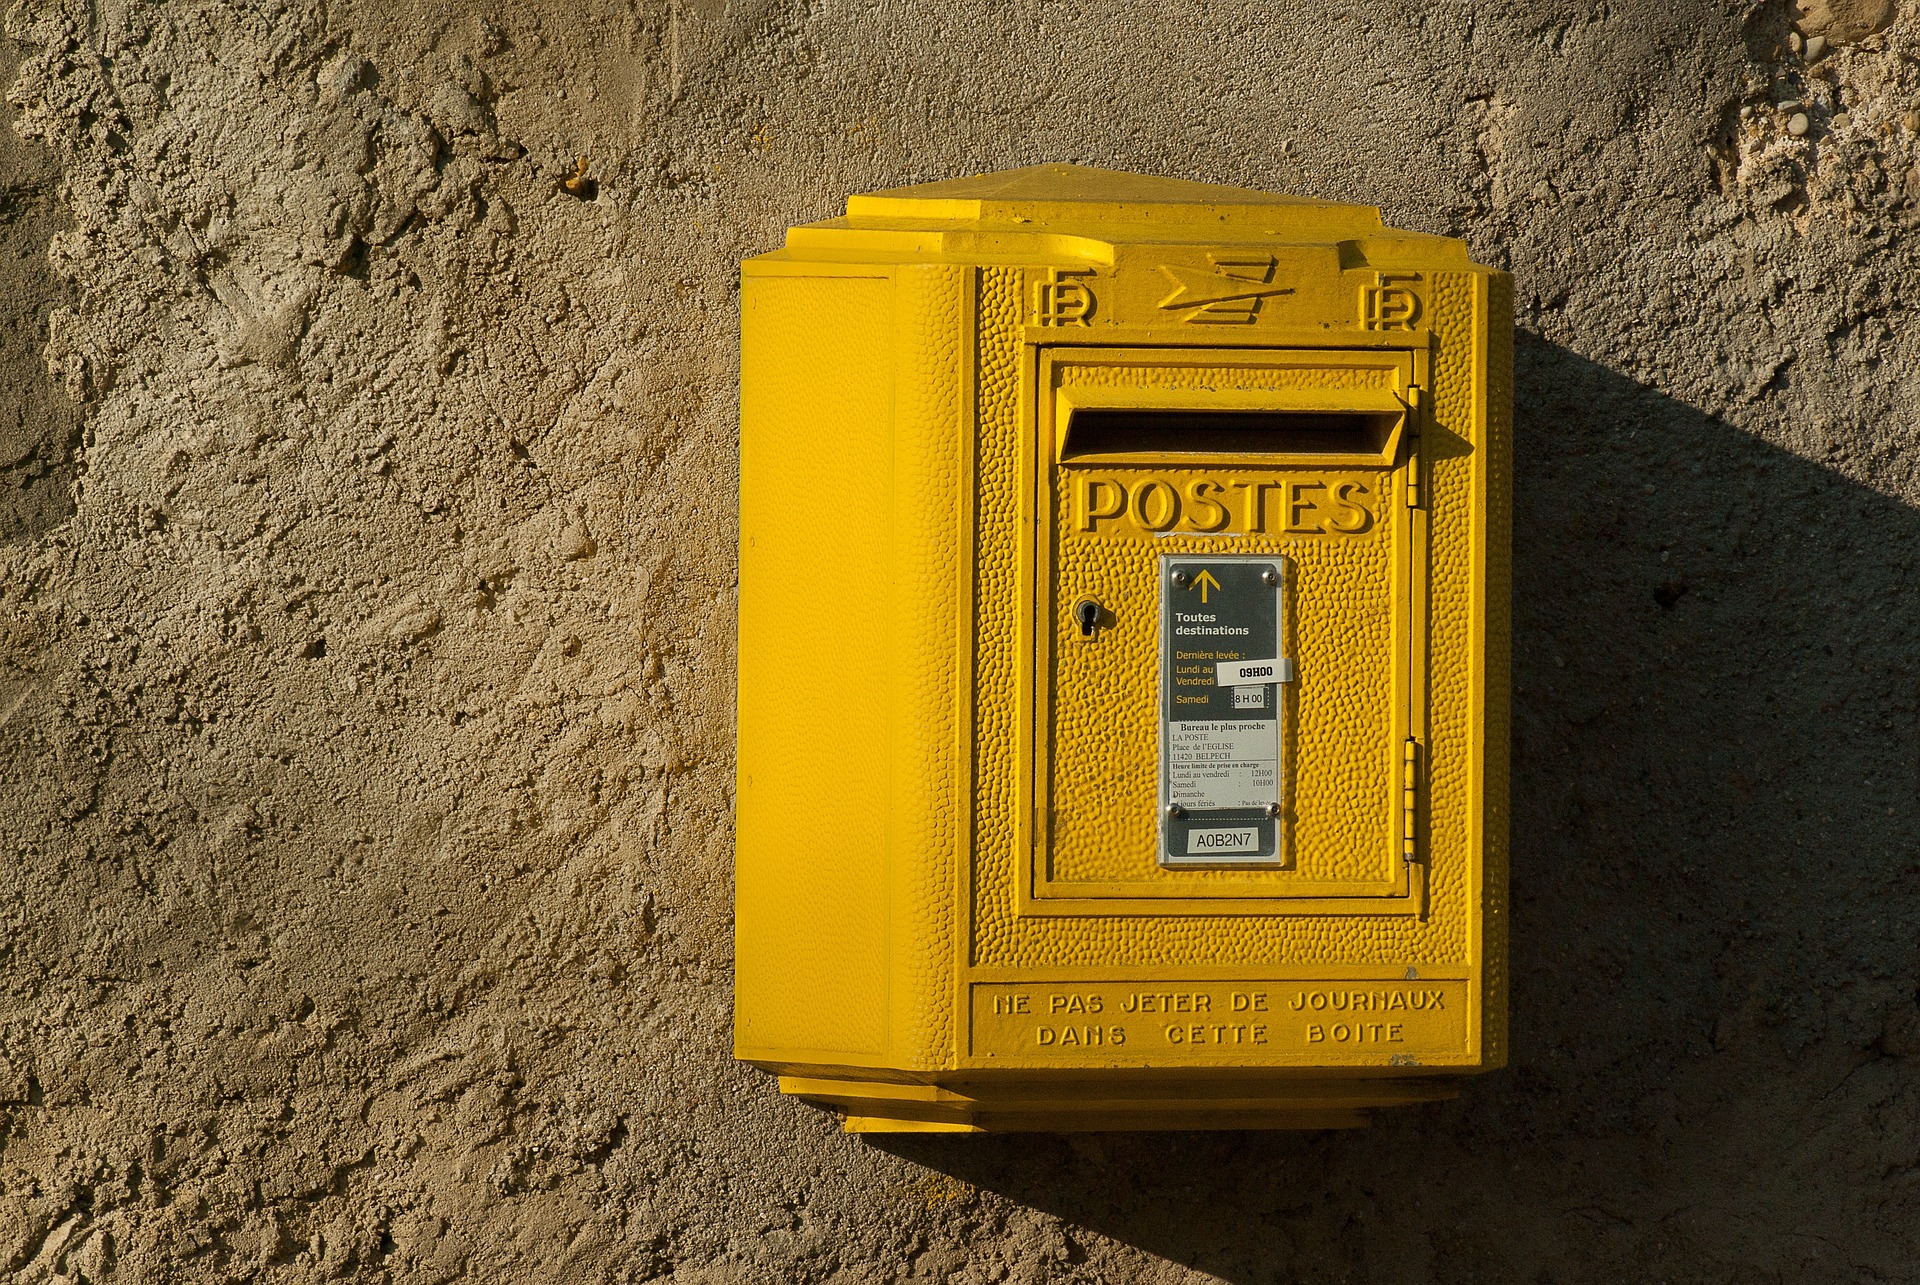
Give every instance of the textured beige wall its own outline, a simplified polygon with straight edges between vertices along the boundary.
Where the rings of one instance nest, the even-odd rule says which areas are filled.
[[[0,138],[0,1274],[24,1281],[1847,1281],[1910,1278],[1920,1245],[1919,707],[1920,328],[1914,328],[1920,21],[1849,43],[1885,4],[1826,0],[1827,45],[1790,47],[1784,11],[1667,3],[1279,4],[533,3],[19,0],[6,18],[12,130]],[[1378,202],[1395,223],[1456,234],[1517,275],[1520,339],[1513,1070],[1364,1133],[855,1141],[727,1060],[736,262],[858,190],[1050,159]]]

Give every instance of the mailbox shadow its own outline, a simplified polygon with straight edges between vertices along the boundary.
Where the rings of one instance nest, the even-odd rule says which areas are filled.
[[[1920,776],[1915,663],[1920,654],[1920,512],[1848,477],[1848,425],[1790,451],[1526,333],[1517,349],[1511,1068],[1469,1083],[1455,1102],[1382,1113],[1373,1128],[1348,1132],[889,1137],[873,1145],[1064,1220],[1068,1254],[1124,1265],[1080,1227],[1227,1281],[1848,1280],[1910,1271],[1920,1197],[1897,1180],[1917,1159],[1885,1139],[1920,1135],[1913,1087],[1920,1041],[1915,948]]]

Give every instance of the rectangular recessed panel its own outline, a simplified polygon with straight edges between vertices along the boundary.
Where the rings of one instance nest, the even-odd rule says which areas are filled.
[[[1162,899],[1237,897],[1395,897],[1403,893],[1401,755],[1409,720],[1408,464],[1413,445],[1382,405],[1399,405],[1410,372],[1403,355],[1057,349],[1045,355],[1039,397],[1039,505],[1048,538],[1041,555],[1039,725],[1044,831],[1037,839],[1036,897]],[[1338,455],[1203,456],[1185,449],[1154,455],[1157,444],[1205,441],[1216,420],[1155,401],[1188,399],[1195,389],[1313,403],[1314,433],[1341,433],[1377,448],[1391,431],[1394,453],[1369,468],[1362,448]],[[1223,682],[1221,665],[1267,661],[1288,668],[1287,676]],[[1126,434],[1143,458],[1076,450],[1077,441],[1111,452]],[[1095,437],[1078,436],[1091,414]],[[1269,572],[1278,583],[1250,591]],[[1062,412],[1075,426],[1057,432]]]

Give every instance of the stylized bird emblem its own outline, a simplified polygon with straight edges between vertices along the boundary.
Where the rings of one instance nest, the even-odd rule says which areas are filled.
[[[1185,320],[1191,323],[1249,323],[1255,319],[1265,298],[1294,292],[1293,288],[1271,284],[1277,263],[1273,257],[1249,258],[1229,258],[1210,256],[1211,272],[1181,265],[1163,264],[1159,269],[1173,281],[1176,288],[1156,305],[1161,309],[1188,312]]]

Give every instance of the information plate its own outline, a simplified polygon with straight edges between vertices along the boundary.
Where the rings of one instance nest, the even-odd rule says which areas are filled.
[[[1162,556],[1160,560],[1161,633],[1160,862],[1166,866],[1272,867],[1281,865],[1282,709],[1279,684],[1292,680],[1291,660],[1284,656],[1283,618],[1288,560],[1275,556]]]

